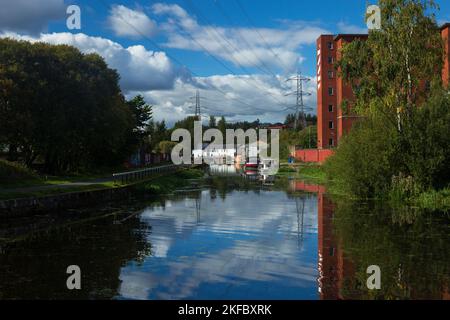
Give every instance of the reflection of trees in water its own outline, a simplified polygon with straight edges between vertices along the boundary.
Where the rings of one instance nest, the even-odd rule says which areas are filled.
[[[234,191],[255,192],[253,193],[259,194],[262,188],[261,183],[253,182],[247,179],[237,176],[239,177],[211,177],[208,182],[210,187],[211,199],[216,199],[217,195],[223,200],[225,200],[228,194]]]
[[[353,263],[355,276],[345,279],[342,295],[348,298],[418,299],[441,299],[449,289],[450,265],[450,218],[443,213],[418,211],[408,208],[399,208],[393,209],[379,203],[364,204],[341,201],[337,203],[335,225],[337,234],[346,257]],[[381,290],[369,291],[366,287],[367,274],[365,269],[371,265],[378,265],[381,269]]]
[[[43,299],[49,298],[64,299],[109,299],[117,295],[120,282],[119,277],[121,268],[131,261],[142,262],[144,257],[150,255],[150,246],[147,240],[149,226],[141,222],[138,215],[127,213],[110,216],[88,222],[62,228],[51,229],[29,236],[24,240],[5,244],[0,255],[0,299],[18,298]],[[70,265],[80,265],[82,275],[81,284],[83,290],[75,290],[71,291],[66,288],[66,268]]]

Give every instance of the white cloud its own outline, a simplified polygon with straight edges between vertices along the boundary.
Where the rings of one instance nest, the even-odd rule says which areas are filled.
[[[158,3],[152,7],[155,14],[167,17],[167,21],[161,24],[162,30],[166,31],[167,39],[166,47],[199,51],[207,51],[217,57],[231,62],[237,66],[250,67],[268,67],[291,71],[295,70],[296,64],[304,59],[297,51],[301,46],[314,44],[319,35],[328,32],[320,27],[299,22],[281,23],[282,27],[277,29],[263,28],[228,28],[202,25],[193,17],[188,14],[184,9],[177,5]]]
[[[66,12],[66,7],[63,0],[0,0],[0,32],[11,31],[35,35],[39,34],[41,31],[46,30],[49,22],[53,20],[64,19]]]
[[[81,33],[77,34],[65,33],[42,34],[38,37],[22,36],[15,33],[4,33],[1,37],[8,37],[36,42],[41,41],[53,44],[66,44],[75,46],[85,53],[97,53],[104,57],[109,66],[118,70],[121,77],[121,86],[129,98],[139,93],[143,94],[149,103],[154,105],[154,115],[157,120],[164,119],[170,124],[191,114],[194,110],[188,107],[193,104],[189,97],[194,94],[197,88],[201,88],[201,95],[206,98],[202,103],[209,108],[204,110],[204,115],[226,116],[228,121],[239,121],[244,120],[253,121],[258,118],[262,121],[274,122],[284,120],[286,114],[294,111],[284,109],[295,104],[294,97],[287,97],[283,95],[287,92],[293,90],[292,83],[286,83],[284,77],[274,77],[262,75],[215,75],[204,77],[192,77],[187,69],[176,68],[164,52],[155,52],[147,50],[142,46],[132,46],[126,48],[119,44],[105,38],[89,36]],[[315,109],[316,104],[315,81],[311,81],[306,88],[313,95],[305,98],[305,103]]]
[[[110,27],[117,36],[124,37],[129,37],[137,39],[142,38],[149,37],[153,36],[156,32],[156,23],[147,16],[144,12],[130,9],[122,5],[113,5],[110,11],[110,14],[108,18],[108,23]]]
[[[170,124],[192,113],[190,96],[195,94],[196,89],[201,89],[201,95],[207,98],[203,104],[209,108],[204,110],[204,115],[226,116],[228,121],[253,121],[258,118],[265,122],[283,121],[287,113],[294,112],[285,108],[296,104],[293,96],[285,97],[285,93],[294,89],[290,87],[294,83],[286,83],[285,79],[291,72],[275,77],[261,74],[241,75],[214,75],[202,77],[192,77],[190,71],[184,67],[175,67],[165,52],[151,51],[140,45],[125,47],[118,43],[101,37],[90,36],[85,34],[57,33],[25,36],[14,33],[6,33],[2,35],[33,41],[43,41],[53,44],[65,44],[72,45],[87,53],[95,52],[103,56],[110,67],[117,69],[121,77],[121,86],[128,98],[141,92],[154,107],[155,118],[159,120],[165,119]],[[288,65],[294,70],[297,63],[304,58],[297,51],[303,46],[314,44],[319,34],[328,32],[316,26],[296,21],[279,21],[280,28],[234,28],[216,27],[201,25],[180,6],[157,3],[152,7],[154,14],[166,17],[164,21],[158,25],[167,37],[166,46],[179,49],[201,51],[205,48],[222,61],[251,68],[269,68],[277,74]],[[123,25],[124,21],[131,21],[136,29],[147,36],[155,32],[156,24],[142,12],[132,10],[120,5],[112,6],[108,21],[110,26],[118,36],[137,37],[142,35],[128,25]],[[316,105],[316,90],[315,81],[311,81],[307,88],[313,95],[305,98],[306,104],[314,109],[310,112],[315,113]],[[187,32],[194,38],[195,42],[188,36]]]
[[[220,116],[224,115],[229,122],[245,120],[253,121],[258,118],[263,122],[283,122],[286,115],[295,111],[285,109],[295,104],[295,96],[284,96],[288,92],[294,90],[294,83],[286,83],[284,77],[277,78],[261,75],[244,76],[228,75],[213,75],[206,77],[199,77],[193,78],[191,84],[177,79],[173,90],[165,91],[130,92],[130,96],[140,93],[144,95],[149,103],[154,104],[154,117],[158,120],[164,119],[170,124],[188,115],[192,115],[193,109],[188,107],[194,103],[188,98],[194,95],[197,88],[201,87],[200,93],[202,97],[203,113],[206,117],[210,115]],[[305,104],[313,109],[308,113],[316,113],[316,80],[312,79],[306,86],[305,90],[311,92],[312,96],[305,96]]]
[[[341,21],[337,25],[338,29],[340,33],[351,34],[364,34],[368,33],[368,31],[367,27],[362,27],[346,23]]]
[[[149,51],[140,45],[132,46],[126,48],[117,43],[105,38],[88,36],[82,33],[75,34],[69,33],[62,33],[42,34],[38,37],[23,36],[13,33],[4,33],[1,37],[8,37],[26,40],[34,42],[40,41],[52,44],[65,44],[74,46],[86,53],[97,53],[103,57],[111,68],[117,69],[121,77],[121,86],[123,91],[150,90],[167,90],[172,88],[179,71],[184,73],[185,78],[189,77],[184,70],[178,70],[172,63],[164,52],[157,52]]]

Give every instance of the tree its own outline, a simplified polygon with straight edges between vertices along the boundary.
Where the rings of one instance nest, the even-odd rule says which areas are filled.
[[[283,159],[287,159],[290,155],[290,148],[295,147],[303,149],[312,149],[317,148],[317,126],[310,126],[300,131],[296,131],[292,129],[282,130],[280,132],[280,157]]]
[[[136,124],[133,118],[133,113],[125,101],[118,84],[119,76],[115,70],[109,69],[103,58],[96,54],[84,54],[74,47],[63,45],[56,46],[43,43],[32,43],[7,39],[0,39],[0,123],[0,141],[8,145],[10,154],[30,166],[39,158],[44,164],[44,170],[51,173],[73,171],[100,166],[115,165],[122,162],[132,151],[132,134]]]
[[[216,119],[212,114],[209,119],[209,128],[215,128],[217,126]]]
[[[176,122],[174,125],[173,130],[180,129],[185,129],[189,131],[191,136],[191,148],[194,148],[194,123],[199,120],[194,116],[189,116],[184,119]],[[171,139],[166,139],[169,140]]]
[[[145,101],[143,96],[138,95],[129,101],[127,101],[128,106],[133,113],[135,122],[135,130],[136,138],[141,144],[143,140],[148,134],[149,128],[149,123],[152,119],[152,106],[148,105]]]
[[[449,184],[448,171],[450,157],[446,132],[450,132],[450,125],[447,120],[450,114],[448,93],[442,87],[441,73],[443,60],[443,42],[432,10],[437,8],[432,0],[379,0],[382,16],[382,29],[370,31],[367,41],[356,40],[344,46],[337,67],[346,81],[351,84],[355,97],[355,102],[346,101],[344,113],[355,112],[362,117],[346,137],[340,140],[337,152],[327,162],[325,167],[329,177],[345,192],[364,197],[379,197],[383,195],[402,200],[416,196],[421,192],[431,188],[442,188]]]
[[[226,135],[227,123],[224,116],[222,116],[217,125],[218,129],[219,130],[221,131],[223,136],[225,137]]]
[[[284,124],[292,128],[294,127],[295,119],[295,113],[291,114],[288,114],[286,117]],[[306,117],[307,126],[317,125],[317,116],[309,114],[306,114],[305,119]],[[299,126],[299,131],[303,130],[304,128],[301,127],[301,114],[299,114],[297,118]]]
[[[178,142],[168,141],[160,141],[158,145],[157,151],[164,154],[170,154],[172,150],[177,143]]]
[[[416,107],[424,102],[428,93],[423,84],[426,81],[440,80],[443,61],[443,44],[435,18],[434,14],[426,15],[437,7],[433,0],[379,0],[379,6],[381,10],[382,24],[382,30],[371,30],[367,41],[357,40],[345,45],[341,53],[342,57],[337,63],[340,72],[346,81],[351,84],[356,97],[354,111],[364,116],[369,116],[374,113],[381,113],[386,115],[386,120],[396,125],[400,133],[403,126],[417,109]]]

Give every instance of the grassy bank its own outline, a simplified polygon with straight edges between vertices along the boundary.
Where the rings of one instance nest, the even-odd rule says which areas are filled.
[[[52,175],[40,174],[18,163],[0,159],[0,189],[6,191],[9,189],[13,189],[44,186],[51,186],[82,182],[94,182],[98,180],[106,180],[111,178],[113,172],[125,172],[137,170],[136,168],[112,167],[99,168],[94,171],[84,172],[76,172],[68,174]],[[146,168],[165,165],[170,163],[160,163],[146,166]],[[109,183],[104,183],[101,181],[97,184],[109,187]]]
[[[42,178],[35,172],[31,170],[20,164],[11,162],[1,159],[0,160],[0,187],[7,188],[26,186],[33,186],[43,184]]]
[[[410,204],[423,208],[433,210],[442,210],[448,212],[450,211],[450,188],[448,188],[438,191],[434,190],[422,193],[415,197],[409,200]]]
[[[340,186],[339,181],[328,180],[324,167],[319,165],[298,163],[296,164],[282,164],[278,173],[277,176],[282,177],[290,177],[308,181],[322,185],[326,185],[328,193],[336,196],[343,197],[350,200],[369,200],[371,199],[364,199],[348,193]],[[385,194],[381,194],[377,197],[371,200],[382,199],[390,201],[397,205],[403,205],[419,207],[419,208],[433,210],[450,211],[450,187],[442,190],[432,190],[420,193],[409,198],[395,200],[389,199],[389,195]]]
[[[304,180],[308,180],[317,184],[326,184],[326,176],[322,166],[314,164],[294,163],[296,164],[282,164],[277,175],[279,177],[291,177],[300,179]]]
[[[0,200],[4,200],[24,198],[41,197],[62,194],[70,193],[75,192],[85,192],[98,190],[111,188],[115,188],[123,186],[114,182],[106,182],[102,183],[99,183],[83,186],[78,185],[74,186],[61,187],[49,185],[47,189],[41,189],[33,190],[33,189],[21,191],[11,190],[6,189],[0,191]]]
[[[41,197],[55,195],[77,192],[86,192],[107,189],[111,189],[135,185],[137,190],[144,190],[156,194],[168,193],[181,186],[185,185],[189,179],[195,179],[203,176],[203,171],[196,169],[191,169],[168,173],[157,174],[153,176],[145,181],[133,181],[128,184],[124,184],[105,179],[105,175],[95,173],[91,175],[62,176],[46,179],[19,165],[13,165],[5,161],[0,166],[2,171],[0,189],[0,200]]]

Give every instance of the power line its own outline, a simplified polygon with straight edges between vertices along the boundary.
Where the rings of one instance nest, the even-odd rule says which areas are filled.
[[[183,0],[197,15],[199,18],[205,22],[205,25],[209,25],[212,31],[217,35],[216,40],[218,40],[222,47],[228,54],[230,58],[236,64],[248,74],[250,74],[246,68],[235,58],[233,58],[233,54],[231,50],[238,52],[239,50],[234,44],[225,37],[219,34],[219,33],[213,25],[201,12],[193,3],[191,0]],[[264,73],[272,76],[276,78],[277,76],[270,69],[265,66],[267,70],[262,69],[258,65],[254,65],[257,69]],[[245,56],[246,61],[252,64],[249,58]],[[229,47],[223,44],[223,42],[227,43]],[[250,52],[254,52],[251,49]],[[208,34],[210,32],[207,30]]]
[[[290,67],[285,65],[276,52],[274,52],[270,45],[268,43],[259,31],[258,29],[248,14],[240,1],[241,0],[235,0],[235,1],[245,17],[255,30],[258,35],[262,40],[266,47],[274,56],[276,58],[279,60],[286,72],[288,72]]]
[[[249,49],[252,47],[244,36],[239,31],[236,24],[234,23],[232,19],[226,12],[220,4],[219,0],[214,0],[214,3],[220,12],[230,24],[236,26],[236,32],[240,39],[246,44]],[[265,68],[268,72],[276,77],[264,61],[260,59],[254,51],[250,50],[250,51],[254,56]]]
[[[194,105],[187,106],[189,107],[187,108],[194,109],[194,116],[200,119],[205,116],[202,112],[202,110],[207,110],[219,114],[222,112],[216,108],[219,108],[226,109],[226,107],[221,107],[216,104],[219,103],[224,102],[222,101],[215,100],[207,97],[201,96],[200,91],[196,89],[196,94],[188,99],[192,100],[196,100]],[[264,109],[259,108],[255,107],[257,108],[252,108],[252,110],[257,111],[262,113],[266,113],[269,111]],[[215,103],[214,108],[201,102],[206,99],[206,102]]]
[[[257,79],[251,76],[251,73],[237,61],[234,62],[249,75],[247,76],[251,78],[256,82],[253,84],[251,83],[244,77],[237,75],[234,71],[221,61],[212,53],[195,39],[189,32],[189,31],[183,28],[190,39],[206,52],[216,61],[235,76],[241,79],[250,85],[258,88],[264,92],[264,94],[270,96],[277,104],[285,105],[285,103],[279,100],[271,93],[266,91],[266,88],[261,87],[256,85]],[[224,49],[229,53],[230,57],[232,57],[232,55],[224,45],[219,41]],[[234,46],[227,40],[223,38],[231,46]],[[201,15],[197,12],[201,19]],[[275,74],[274,76],[276,79],[277,77]],[[205,20],[207,24],[209,22]],[[216,30],[213,27],[212,30]],[[193,5],[190,7],[193,8]],[[194,10],[195,12],[195,7]]]
[[[201,78],[201,76],[197,74],[186,66],[178,59],[174,56],[163,50],[163,48],[143,33],[137,28],[127,20],[120,16],[119,17],[122,21],[129,26],[135,31],[143,38],[150,42],[153,46],[162,52],[165,52],[166,55],[178,64],[183,67],[187,70],[193,75],[197,77]],[[228,93],[213,85],[211,85],[211,89],[215,90],[224,95],[226,99],[234,101],[247,106],[255,110],[259,110],[262,112],[266,113],[269,111],[262,109],[258,108],[242,100],[229,96]],[[251,83],[245,78],[237,75],[230,69],[207,50],[207,49],[200,45],[206,52],[220,64],[240,79],[244,81],[253,86],[259,87],[261,90],[261,87],[255,85]],[[286,103],[281,102],[268,92],[265,92],[266,88],[262,88],[265,93],[269,95],[278,103],[286,106]],[[109,8],[107,4],[102,0],[98,1],[107,9]],[[188,32],[188,35],[194,42],[199,43],[191,36]],[[141,58],[143,61],[145,59]]]
[[[125,19],[121,16],[118,17],[123,21],[123,22],[129,26],[135,31],[142,37],[148,41],[155,47],[162,52],[165,52],[166,55],[178,64],[183,67],[184,67],[193,75],[200,78],[201,76],[197,74],[186,66],[179,60],[174,56],[165,51],[155,42],[143,33],[127,20]],[[254,107],[250,104],[246,102],[236,98],[230,97],[228,96],[227,92],[226,92],[215,86],[210,87],[219,92],[229,99],[240,103],[249,107],[253,108]],[[99,0],[100,4],[101,4],[107,9],[109,9],[109,5],[104,2],[106,1],[100,0]]]

